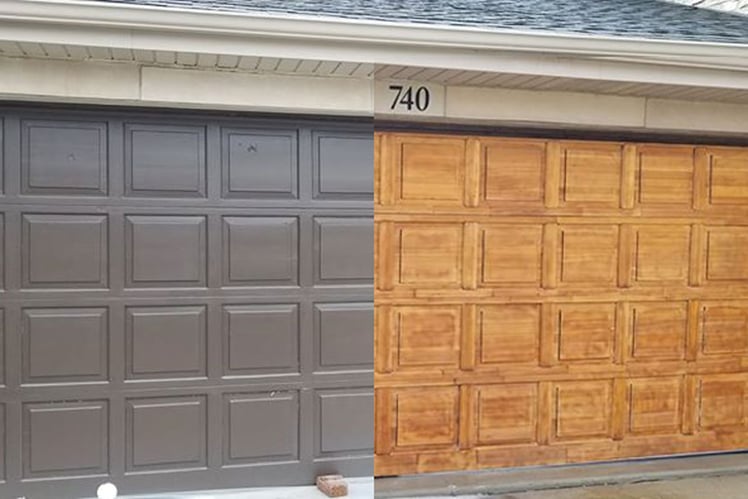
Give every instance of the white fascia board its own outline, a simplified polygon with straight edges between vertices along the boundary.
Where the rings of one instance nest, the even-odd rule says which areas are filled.
[[[302,16],[237,13],[151,7],[109,3],[63,0],[2,0],[0,4],[0,40],[110,47],[133,49],[326,60],[554,76],[616,81],[705,86],[720,88],[748,88],[748,45],[657,40],[550,33],[527,32]]]

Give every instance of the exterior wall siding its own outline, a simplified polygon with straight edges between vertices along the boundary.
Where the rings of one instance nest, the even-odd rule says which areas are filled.
[[[369,116],[418,121],[419,115],[394,116],[389,109],[390,98],[381,98],[371,78],[313,77],[157,67],[138,64],[65,61],[24,58],[0,58],[0,99],[19,101],[37,101],[202,109],[212,109],[307,114]],[[441,122],[496,124],[521,124],[664,131],[727,133],[748,133],[748,105],[714,102],[628,97],[578,92],[558,92],[460,86],[445,86],[440,110],[425,118]]]

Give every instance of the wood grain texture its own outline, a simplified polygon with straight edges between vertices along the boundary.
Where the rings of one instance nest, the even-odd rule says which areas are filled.
[[[479,275],[479,267],[481,255],[482,244],[481,240],[482,232],[479,224],[473,222],[469,222],[464,225],[463,248],[462,285],[464,289],[477,289],[480,280]]]
[[[571,141],[386,132],[377,134],[376,277],[376,475],[386,475],[631,458],[672,453],[730,450],[748,447],[748,190],[748,150],[687,145]]]
[[[381,162],[381,144],[383,140],[382,135],[378,134],[374,137],[373,157],[374,159],[374,201],[375,205],[381,204],[381,177],[382,173]]]
[[[474,370],[476,365],[476,354],[477,350],[476,345],[477,344],[476,329],[478,325],[478,306],[474,304],[463,305],[462,313],[463,315],[461,344],[460,349],[460,366],[462,370],[467,371]]]

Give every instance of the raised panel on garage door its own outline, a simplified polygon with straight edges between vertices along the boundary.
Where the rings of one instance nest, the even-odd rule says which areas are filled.
[[[200,126],[126,124],[125,129],[125,193],[131,196],[205,197],[206,193],[205,129]]]
[[[223,262],[223,281],[226,286],[296,285],[298,281],[298,235],[299,225],[297,217],[231,217],[223,217],[223,243],[224,247]]]
[[[48,383],[104,381],[108,379],[109,371],[109,354],[110,333],[108,311],[107,307],[77,308],[41,308],[29,307],[22,310],[21,340],[23,345],[22,370],[22,379],[25,384]]]
[[[370,477],[373,472],[373,275],[373,135],[371,123],[356,120],[278,117],[178,111],[15,106],[12,110],[0,107],[0,398],[0,498],[95,497],[98,484],[113,482],[122,496],[282,485],[310,485],[321,472]]]
[[[284,130],[244,129],[227,128],[222,130],[222,195],[228,198],[265,198],[294,199],[298,197],[298,133],[296,129]]]
[[[312,135],[313,147],[314,183],[313,196],[318,199],[370,199],[373,195],[373,142],[372,135],[368,133],[341,133],[337,131],[317,130]]]
[[[321,458],[339,455],[366,455],[373,452],[374,410],[374,399],[373,390],[366,388],[360,389],[333,389],[317,391],[315,402],[315,424],[319,424],[320,430],[315,447],[315,454]]]
[[[299,460],[298,444],[299,426],[299,398],[297,392],[266,392],[264,393],[234,394],[225,395],[224,404],[226,418],[224,422],[224,466],[278,461]]]
[[[24,478],[47,478],[88,474],[105,475],[109,470],[110,451],[108,421],[108,402],[101,400],[71,402],[63,401],[35,402],[24,403],[22,407],[23,447],[22,445],[23,473]]]
[[[202,377],[206,375],[207,353],[207,311],[205,306],[199,306],[137,307],[125,307],[126,319],[125,337],[126,349],[126,377],[130,379],[176,378],[183,377]]]
[[[375,393],[376,476],[609,460],[668,454],[738,450],[748,446],[745,355],[748,350],[748,308],[743,297],[748,287],[748,225],[743,221],[748,193],[747,149],[684,144],[661,144],[424,133],[382,132],[377,134],[376,192]]]
[[[206,283],[207,252],[206,247],[206,228],[207,222],[204,216],[137,216],[126,216],[126,283],[128,287],[204,287]]]
[[[107,144],[107,123],[92,121],[76,122],[27,120],[21,123],[21,191],[26,194],[51,195],[106,195],[108,191]]]
[[[104,215],[97,215],[23,213],[22,218],[22,239],[21,243],[22,279],[24,288],[105,288],[108,284],[109,251],[108,246],[108,218]]]

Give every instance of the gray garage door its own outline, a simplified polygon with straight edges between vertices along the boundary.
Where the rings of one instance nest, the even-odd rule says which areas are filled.
[[[0,159],[0,284],[0,430],[0,497],[55,498],[93,496],[97,485],[111,480],[124,493],[262,485],[311,483],[316,474],[331,472],[355,475],[372,474],[373,421],[372,364],[373,143],[371,124],[330,120],[276,119],[54,108],[30,109],[8,106],[0,110],[2,152]]]

